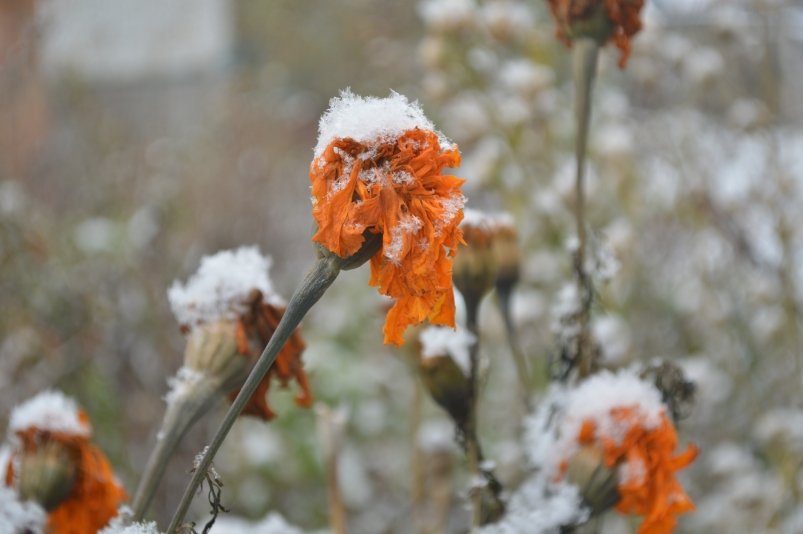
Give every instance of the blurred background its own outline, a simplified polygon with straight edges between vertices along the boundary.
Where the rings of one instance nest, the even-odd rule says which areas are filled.
[[[45,388],[59,388],[76,397],[91,415],[97,440],[132,494],[163,414],[167,380],[181,365],[184,341],[165,299],[168,285],[193,273],[203,255],[252,243],[274,258],[272,279],[287,298],[312,260],[308,170],[320,115],[331,97],[348,86],[357,94],[384,96],[392,89],[418,100],[441,130],[460,145],[469,207],[513,214],[524,254],[513,314],[541,392],[545,386],[565,287],[572,283],[570,258],[573,130],[567,50],[556,39],[546,3],[539,0],[430,0],[419,3],[384,0],[233,2],[222,0],[14,0],[0,3],[0,423],[5,423],[11,407]],[[696,384],[695,404],[679,427],[683,441],[698,443],[703,453],[682,478],[699,511],[682,518],[680,532],[803,532],[803,360],[801,356],[803,277],[803,3],[799,0],[649,0],[626,70],[617,69],[618,50],[607,46],[601,57],[591,136],[588,214],[596,253],[599,297],[593,325],[607,367],[618,368],[661,357],[679,364]],[[466,477],[448,420],[421,392],[407,351],[381,345],[384,304],[361,271],[344,273],[304,323],[305,361],[317,401],[341,412],[343,445],[339,460],[342,491],[352,532],[422,532],[441,511],[449,532],[466,529]],[[288,392],[273,389],[270,400],[280,415],[269,424],[247,419],[238,423],[216,463],[225,483],[223,501],[238,516],[258,518],[273,510],[308,531],[328,527],[326,485],[315,411],[297,408]],[[512,489],[523,476],[522,416],[512,383],[516,380],[499,315],[488,302],[481,311],[482,353],[490,363],[482,400],[481,435],[503,481]],[[224,411],[223,402],[186,437],[162,484],[152,515],[166,521],[185,485],[192,458],[208,440]],[[411,499],[414,448],[431,496]],[[610,514],[602,532],[635,532],[631,523]]]

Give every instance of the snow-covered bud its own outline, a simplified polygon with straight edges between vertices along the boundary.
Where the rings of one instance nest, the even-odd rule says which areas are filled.
[[[468,378],[470,361],[469,350],[477,340],[472,334],[462,329],[454,330],[443,327],[428,327],[422,331],[419,338],[421,343],[421,356],[419,360],[419,370],[423,384],[435,402],[449,413],[452,419],[460,426],[464,423],[469,414],[470,406],[469,399],[470,387]]]
[[[225,389],[230,389],[237,386],[237,382],[241,382],[247,367],[248,360],[239,354],[237,345],[238,325],[236,321],[221,320],[206,324],[194,329],[189,333],[185,349],[184,362],[184,367],[197,373],[210,377],[216,377]]]

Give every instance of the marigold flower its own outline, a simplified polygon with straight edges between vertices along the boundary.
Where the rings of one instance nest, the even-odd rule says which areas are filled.
[[[274,290],[268,275],[271,259],[260,254],[256,247],[242,247],[236,250],[220,252],[202,259],[199,269],[184,286],[176,281],[168,293],[172,308],[185,333],[195,334],[195,330],[201,329],[217,330],[199,342],[197,349],[211,354],[188,354],[185,362],[190,378],[196,373],[232,373],[236,370],[224,360],[237,355],[255,361],[272,336],[284,312],[284,301]],[[303,407],[310,407],[313,400],[301,358],[305,346],[297,329],[284,346],[242,413],[270,420],[276,415],[268,405],[267,398],[271,380],[277,379],[284,388],[294,379],[302,388],[295,401]],[[229,394],[232,400],[240,392],[237,388]],[[235,343],[229,348],[228,337],[233,338]],[[232,382],[227,376],[225,383]],[[212,354],[218,347],[222,350]]]
[[[556,33],[559,39],[566,44],[570,46],[572,38],[581,35],[586,35],[596,38],[603,43],[613,41],[616,47],[622,50],[618,64],[620,68],[624,68],[630,53],[631,46],[630,41],[633,36],[640,31],[642,25],[639,15],[645,0],[548,0],[552,12],[557,24]]]
[[[453,326],[455,309],[452,287],[452,259],[461,240],[460,224],[465,199],[460,190],[463,179],[442,173],[445,167],[456,167],[461,162],[457,148],[436,132],[417,104],[410,104],[404,96],[394,93],[386,99],[358,97],[345,90],[340,97],[332,99],[329,109],[321,119],[319,141],[310,170],[313,209],[312,214],[319,228],[312,239],[339,257],[347,257],[358,252],[368,234],[383,235],[382,247],[372,258],[370,284],[379,288],[380,293],[397,299],[387,315],[384,330],[384,342],[401,345],[406,327],[427,320],[435,324]]]
[[[109,462],[101,450],[90,442],[91,427],[86,413],[79,409],[72,400],[57,392],[48,391],[40,394],[16,408],[12,414],[9,429],[15,443],[12,450],[11,459],[5,469],[5,484],[12,487],[26,474],[19,471],[25,467],[24,457],[49,444],[57,444],[67,451],[74,464],[74,478],[65,482],[72,486],[59,503],[49,503],[48,532],[55,534],[93,534],[105,526],[117,513],[118,507],[128,496],[116,478]]]
[[[676,516],[694,509],[694,505],[676,478],[675,472],[691,464],[697,454],[697,448],[690,444],[684,452],[675,454],[678,443],[678,437],[661,401],[659,392],[650,385],[627,373],[614,374],[603,372],[587,380],[573,393],[567,406],[563,431],[568,433],[567,438],[576,440],[574,447],[600,447],[606,467],[619,469],[618,492],[621,497],[615,509],[623,514],[642,515],[644,519],[639,529],[639,534],[666,534],[672,532],[677,522]],[[561,469],[564,473],[568,462],[564,461]]]

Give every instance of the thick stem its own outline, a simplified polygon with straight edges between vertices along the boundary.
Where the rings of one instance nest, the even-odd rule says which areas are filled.
[[[599,41],[588,37],[574,39],[572,46],[572,71],[575,90],[576,164],[575,196],[574,213],[578,241],[574,261],[574,266],[578,287],[581,308],[578,315],[579,329],[576,359],[578,372],[581,378],[591,373],[593,353],[589,348],[590,335],[589,331],[590,311],[593,295],[593,291],[590,278],[585,268],[586,243],[585,210],[585,161],[592,104],[591,99],[599,49]]]
[[[173,399],[169,402],[157,438],[156,444],[151,453],[132,502],[133,516],[133,521],[141,521],[145,514],[151,502],[169,459],[183,437],[200,416],[207,411],[216,398],[221,385],[219,380],[205,377],[184,391],[183,395]]]
[[[197,467],[167,530],[167,534],[173,534],[182,523],[191,502],[206,474],[216,453],[219,449],[238,416],[275,360],[282,347],[311,307],[320,299],[339,274],[343,262],[332,256],[320,256],[290,300],[283,316],[274,333],[231,406],[201,461]]]
[[[482,520],[482,496],[479,488],[472,487],[481,479],[479,443],[476,430],[477,424],[478,359],[479,335],[477,320],[480,299],[467,292],[465,299],[467,328],[474,335],[475,340],[470,349],[470,357],[468,399],[469,405],[467,421],[464,429],[467,460],[469,472],[471,476],[470,498],[472,506],[472,531],[480,527]]]

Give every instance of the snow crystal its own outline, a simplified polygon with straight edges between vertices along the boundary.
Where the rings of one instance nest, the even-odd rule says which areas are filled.
[[[176,280],[168,291],[168,297],[173,312],[179,323],[190,326],[222,319],[236,319],[239,314],[244,311],[244,301],[252,289],[259,289],[263,294],[265,301],[275,306],[284,306],[284,301],[275,291],[268,274],[272,261],[269,256],[263,256],[256,246],[221,251],[213,255],[202,258],[198,271],[192,275],[185,285]]]
[[[486,526],[480,529],[481,534],[518,534],[525,532],[532,534],[558,534],[563,531],[562,527],[583,523],[588,518],[588,511],[582,507],[582,500],[576,487],[566,483],[553,483],[541,475],[536,475],[520,487],[512,496],[505,516],[497,523]]]
[[[264,518],[257,522],[252,522],[241,518],[223,517],[219,517],[216,522],[213,530],[215,534],[240,534],[246,532],[253,534],[303,534],[303,530],[290,524],[279,514],[275,512],[271,512]]]
[[[440,201],[443,214],[436,222],[436,234],[444,227],[451,223],[454,218],[464,207],[466,199],[461,193],[458,192],[445,198]]]
[[[177,372],[175,376],[168,379],[168,384],[169,390],[164,400],[170,405],[178,399],[186,397],[189,391],[205,378],[205,375],[193,369],[182,366]]]
[[[623,370],[616,373],[602,371],[583,382],[569,394],[562,423],[562,437],[572,441],[578,437],[582,422],[589,419],[596,422],[598,433],[619,441],[624,438],[624,432],[631,426],[629,422],[618,422],[611,417],[611,410],[618,407],[637,406],[642,419],[640,423],[646,428],[654,428],[659,425],[665,410],[659,391],[652,385],[642,380],[633,371]]]
[[[34,427],[41,430],[64,433],[77,436],[89,436],[91,432],[90,424],[79,419],[79,407],[74,400],[55,390],[47,390],[26,401],[12,410],[8,427],[10,433],[13,434]]]
[[[451,149],[454,145],[435,129],[434,125],[425,115],[417,101],[411,103],[405,96],[392,91],[388,97],[384,98],[357,96],[347,88],[337,97],[332,98],[328,109],[320,119],[318,141],[314,151],[315,158],[319,157],[333,140],[349,138],[362,143],[377,142],[392,142],[407,131],[417,128],[433,131],[439,134],[441,149]]]
[[[384,246],[384,255],[388,260],[397,265],[400,264],[404,251],[405,236],[412,235],[416,233],[422,228],[423,224],[420,218],[414,215],[409,215],[401,217],[397,225],[391,230],[391,244]]]
[[[109,523],[106,527],[100,530],[98,534],[159,534],[158,525],[154,522],[131,522],[133,515],[132,509],[126,505],[122,505],[118,510],[117,514]]]
[[[470,348],[476,341],[476,337],[467,330],[459,326],[454,330],[448,327],[433,327],[423,329],[419,337],[422,347],[422,358],[429,358],[444,356],[450,356],[467,377],[470,371]]]
[[[0,484],[0,532],[7,533],[11,533],[24,532],[34,534],[40,534],[43,532],[46,520],[46,513],[39,505],[31,501],[25,502],[20,502],[16,493],[12,490]]]

